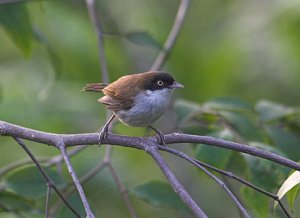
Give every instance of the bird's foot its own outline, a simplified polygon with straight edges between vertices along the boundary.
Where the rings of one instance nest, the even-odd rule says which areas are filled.
[[[164,134],[160,131],[157,132],[158,143],[161,145],[165,145],[166,143],[165,142],[165,138]]]
[[[99,148],[102,143],[103,145],[103,142],[106,138],[108,134],[108,128],[106,128],[104,127],[99,133],[99,142],[98,146],[99,144]]]
[[[161,131],[154,127],[149,125],[148,127],[150,128],[157,133],[158,143],[162,145],[163,145],[167,144],[165,142],[165,137],[163,133]]]

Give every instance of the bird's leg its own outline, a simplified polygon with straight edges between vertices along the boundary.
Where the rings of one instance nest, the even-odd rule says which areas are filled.
[[[165,138],[163,133],[161,131],[154,127],[150,125],[148,127],[157,133],[157,136],[159,140],[159,144],[163,145],[167,144],[165,142]]]
[[[99,134],[99,146],[102,144],[103,140],[107,137],[108,133],[109,125],[113,120],[115,118],[115,114],[113,114],[105,124],[103,128],[101,130]]]

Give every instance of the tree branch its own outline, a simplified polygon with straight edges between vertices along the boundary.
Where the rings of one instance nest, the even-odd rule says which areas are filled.
[[[184,159],[203,171],[203,167],[204,167],[219,173],[231,179],[233,179],[257,191],[269,197],[278,202],[281,208],[287,217],[289,218],[291,217],[281,202],[277,195],[275,195],[260,188],[252,184],[237,176],[230,172],[225,171],[217,168],[205,163],[201,162],[198,160],[189,156],[182,152],[165,146],[159,146],[159,149],[175,155]],[[240,211],[244,214],[242,210]]]
[[[225,183],[224,183],[206,169],[192,158],[187,155],[184,153],[165,146],[159,146],[159,149],[176,155],[186,160],[196,166],[213,179],[224,189],[233,200],[237,206],[240,210],[240,211],[243,215],[243,217],[248,218],[250,218],[250,216],[245,209],[234,195],[226,185]]]
[[[42,167],[30,151],[25,144],[20,138],[14,137],[13,137],[16,142],[20,145],[29,156],[30,157],[45,180],[47,184],[47,186],[53,188],[54,190],[60,198],[71,211],[78,217],[80,217],[80,215],[68,202],[63,196],[55,185],[54,183],[48,175],[47,173]],[[46,202],[48,200],[47,198]]]
[[[85,174],[79,178],[79,180],[82,185],[92,178],[100,171],[105,167],[105,163],[102,161],[101,161],[94,167]],[[63,189],[64,195],[67,197],[71,195],[77,189],[73,186],[68,186]],[[61,207],[62,203],[63,202],[59,199],[55,202],[50,211],[50,214],[55,214],[56,211]]]
[[[100,21],[99,20],[95,6],[95,1],[93,0],[86,0],[86,3],[89,15],[98,37],[98,45],[99,61],[101,68],[102,82],[107,83],[109,82],[108,72],[106,59],[105,56],[105,52],[103,42],[103,33]]]
[[[277,163],[291,168],[300,171],[300,164],[289,159],[276,154],[247,145],[224,140],[206,136],[200,136],[194,135],[173,133],[165,135],[166,144],[185,143],[189,143],[204,144],[233,150],[270,160]],[[57,140],[62,140],[62,142],[68,146],[83,145],[95,145],[99,143],[99,134],[95,133],[75,134],[57,134],[44,132],[31,129],[8,123],[4,121],[0,121],[0,135],[5,135],[24,139],[54,146],[56,145]],[[144,149],[139,145],[146,139],[153,140],[157,140],[156,137],[151,137],[147,138],[141,137],[131,137],[112,134],[109,134],[104,141],[104,143],[114,145],[135,148],[140,149]]]
[[[300,169],[300,164],[289,159],[273,153],[268,151],[263,150],[255,147],[239,143],[229,141],[212,137],[206,136],[200,136],[187,134],[183,134],[173,133],[174,134],[167,135],[166,138],[166,144],[185,143],[189,143],[204,144],[228,149],[237,151],[266,159],[270,160],[277,163],[294,169],[299,171]]]
[[[174,22],[168,37],[165,43],[163,48],[159,54],[151,67],[151,70],[159,70],[162,66],[166,60],[169,54],[169,53],[175,42],[182,25],[188,8],[189,2],[189,0],[181,0]]]
[[[51,193],[51,186],[47,184],[47,188],[46,201],[45,218],[48,218],[49,216],[49,208]]]
[[[83,189],[75,172],[75,171],[72,166],[67,153],[66,151],[65,144],[61,142],[59,142],[58,145],[57,145],[61,152],[68,169],[69,172],[73,180],[77,190],[83,203],[86,213],[87,217],[90,218],[95,218],[95,217],[91,210],[85,195]]]
[[[59,141],[69,146],[98,144],[99,137],[97,133],[75,134],[56,134],[39,131],[15,125],[0,120],[0,135],[11,136],[54,146],[56,146],[57,142]],[[211,137],[175,133],[166,135],[165,134],[166,144],[181,143],[190,143],[205,144],[233,150],[264,158],[285,166],[292,168],[296,170],[300,170],[300,164],[276,154],[243,144],[228,141]],[[165,150],[170,148],[163,146],[159,146],[154,149],[152,145],[156,145],[156,137],[132,137],[109,134],[105,139],[104,143],[108,144],[134,148],[147,151],[157,162],[160,166],[165,165],[169,169],[165,162],[161,157],[157,149]],[[168,178],[172,180],[174,178],[168,174]],[[150,145],[150,147],[145,147],[146,145]],[[167,173],[173,174],[171,171]],[[172,153],[170,150],[168,152]]]
[[[98,36],[98,46],[99,60],[101,67],[102,76],[102,80],[104,83],[108,83],[109,81],[108,71],[107,66],[107,62],[105,57],[105,53],[103,39],[103,32],[99,18],[96,11],[95,2],[94,0],[86,0],[86,2],[88,10],[90,17]],[[121,182],[118,178],[117,174],[114,168],[111,164],[111,159],[112,149],[111,145],[106,146],[105,156],[103,162],[108,166],[114,180],[118,186],[119,187],[121,196],[127,207],[131,215],[131,217],[137,217],[136,213],[131,204],[128,197],[127,192],[121,190],[123,189],[125,190],[125,188]],[[111,116],[111,112],[107,112],[107,119]]]
[[[173,189],[179,196],[182,200],[194,213],[197,217],[202,218],[206,218],[207,216],[206,215],[198,205],[192,198],[177,179],[164,160],[160,154],[158,150],[158,147],[156,143],[149,141],[146,142],[148,143],[144,143],[144,150],[152,156],[152,157],[160,168],[163,173],[166,177]]]
[[[108,165],[107,165],[111,173],[113,178],[116,183],[123,200],[125,203],[127,207],[132,218],[137,218],[137,216],[136,212],[132,206],[129,200],[128,194],[127,190],[121,181],[121,180],[117,172],[113,166],[111,162],[109,162]]]

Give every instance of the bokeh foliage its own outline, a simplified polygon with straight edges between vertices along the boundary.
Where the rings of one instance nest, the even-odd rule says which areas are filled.
[[[241,1],[237,0],[227,1],[208,0],[204,1],[191,1],[184,26],[164,68],[175,76],[186,88],[177,92],[176,100],[169,113],[156,124],[165,132],[180,131],[188,133],[212,136],[245,143],[280,154],[296,161],[300,160],[300,114],[299,110],[300,90],[300,2],[296,0]],[[79,92],[84,83],[101,81],[96,36],[88,16],[84,1],[78,0],[52,1],[32,0],[25,3],[0,4],[0,119],[13,123],[45,131],[60,133],[78,133],[95,131],[101,127],[105,119],[105,108],[96,102],[97,96]],[[97,0],[97,8],[105,33],[105,47],[111,81],[125,74],[147,71],[158,53],[168,33],[176,12],[178,1],[136,0],[123,1],[117,0]],[[182,207],[169,189],[161,174],[151,159],[141,152],[130,149],[115,148],[113,160],[130,192],[130,197],[140,217],[173,217],[192,216]],[[275,193],[290,173],[289,169],[261,159],[218,148],[202,145],[183,145],[179,147],[200,160],[220,168],[230,170],[258,186]],[[32,181],[20,180],[18,176],[29,175],[35,178],[32,166],[13,170],[1,178],[0,206],[0,212],[5,215],[8,208],[34,217],[43,215],[46,186],[42,180],[34,180],[45,190],[37,193],[31,186],[37,186]],[[238,212],[226,194],[205,176],[184,163],[166,156],[180,179],[211,217],[238,217]],[[127,211],[108,172],[103,171],[87,184],[85,188],[96,215],[106,217],[121,217]],[[281,217],[282,213],[277,207],[274,213],[272,201],[260,194],[235,182],[228,181],[255,217]],[[93,166],[103,155],[103,148],[90,147],[72,159],[76,170],[80,176]],[[0,167],[27,157],[11,139],[1,137]],[[29,142],[30,148],[38,157],[59,154],[55,149]],[[123,134],[144,135],[144,130],[117,125],[113,131]],[[64,167],[60,174],[55,167],[51,171],[63,187],[70,179]],[[74,194],[71,201],[79,205],[78,196]],[[299,209],[296,205],[293,209],[296,217],[300,214]],[[68,211],[62,207],[60,214],[67,217]],[[154,189],[162,189],[161,193],[153,193]],[[297,194],[293,195],[297,206]],[[21,191],[25,187],[29,193]],[[224,208],[218,210],[220,204]]]

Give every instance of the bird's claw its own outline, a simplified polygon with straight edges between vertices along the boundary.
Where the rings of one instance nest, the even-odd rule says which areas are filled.
[[[103,145],[103,142],[106,138],[108,134],[108,129],[106,128],[104,128],[100,131],[99,136],[99,148],[102,143]]]
[[[166,144],[165,139],[165,137],[163,133],[159,131],[158,133],[157,131],[158,143],[161,145],[165,145]]]

